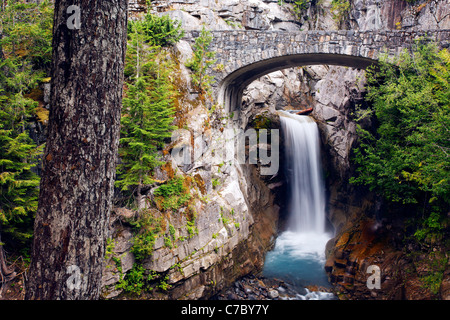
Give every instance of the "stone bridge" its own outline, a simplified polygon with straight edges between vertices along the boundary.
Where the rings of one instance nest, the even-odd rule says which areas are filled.
[[[392,57],[396,56],[404,49],[410,49],[416,39],[423,37],[435,42],[441,47],[448,47],[450,42],[450,30],[421,31],[397,31],[393,30],[379,31],[315,31],[295,32],[273,31],[212,31],[213,39],[209,50],[216,51],[217,64],[209,71],[215,78],[214,93],[218,103],[222,104],[228,113],[240,107],[244,89],[254,80],[268,73],[290,67],[322,64],[346,66],[356,68],[364,68],[375,63],[382,52]],[[199,36],[200,32],[192,31],[185,36],[185,40],[192,42]]]

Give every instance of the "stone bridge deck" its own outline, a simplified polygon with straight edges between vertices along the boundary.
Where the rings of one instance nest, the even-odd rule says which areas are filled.
[[[213,39],[209,49],[216,52],[217,65],[224,66],[214,68],[209,71],[216,79],[214,91],[219,103],[223,105],[227,111],[231,111],[238,107],[241,101],[242,93],[246,86],[256,79],[268,73],[289,67],[320,64],[339,65],[357,68],[364,68],[376,62],[380,55],[385,52],[390,56],[396,56],[404,49],[410,49],[417,39],[424,38],[435,42],[441,47],[449,47],[450,41],[450,30],[420,31],[398,31],[394,30],[378,31],[355,31],[351,30],[290,32],[278,31],[239,31],[212,31]],[[185,35],[185,40],[194,42],[201,32],[192,31]]]

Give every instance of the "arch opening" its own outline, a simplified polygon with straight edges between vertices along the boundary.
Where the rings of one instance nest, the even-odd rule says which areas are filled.
[[[218,102],[223,105],[224,109],[228,114],[240,108],[240,106],[245,88],[255,80],[269,73],[288,68],[311,65],[332,65],[349,67],[359,69],[364,69],[371,65],[377,64],[377,61],[372,59],[347,55],[335,54],[329,54],[322,53],[318,54],[305,54],[287,55],[260,61],[243,67],[231,73],[222,80],[218,87]]]

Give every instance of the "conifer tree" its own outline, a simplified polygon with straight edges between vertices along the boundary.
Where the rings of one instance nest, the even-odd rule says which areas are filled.
[[[26,130],[26,118],[34,108],[35,102],[29,99],[25,98],[19,93],[5,95],[0,98],[0,230],[8,235],[6,239],[20,242],[23,245],[26,241],[32,237],[32,227],[33,215],[37,208],[39,177],[31,170],[36,166],[38,157],[42,150],[32,140]]]
[[[162,163],[158,159],[158,151],[164,144],[164,140],[171,136],[173,117],[174,113],[173,104],[174,89],[170,79],[170,74],[173,70],[172,64],[168,58],[166,52],[159,46],[151,44],[156,43],[147,32],[147,20],[129,23],[129,41],[125,72],[128,78],[127,91],[123,101],[123,106],[121,124],[121,134],[119,154],[122,162],[118,168],[118,178],[116,184],[124,190],[136,191],[138,207],[141,203],[142,195],[142,186],[153,183],[152,175],[154,168]]]
[[[194,52],[194,56],[185,65],[193,71],[192,78],[192,83],[199,92],[201,96],[203,96],[210,93],[212,85],[214,81],[213,77],[207,74],[207,70],[218,60],[214,59],[216,54],[214,51],[210,51],[209,47],[213,38],[213,37],[210,31],[206,30],[203,25],[200,35],[196,39],[195,43],[193,47]]]
[[[394,60],[389,60],[387,55],[383,56],[377,68],[369,68],[366,74],[368,82],[368,98],[373,104],[370,108],[361,113],[361,120],[371,115],[373,123],[378,124],[371,130],[358,125],[359,145],[354,151],[354,160],[356,164],[356,175],[350,179],[351,183],[368,186],[373,191],[394,203],[401,203],[411,217],[409,223],[417,222],[418,228],[413,236],[420,242],[426,239],[438,239],[444,236],[448,229],[447,217],[450,205],[450,163],[449,159],[450,147],[450,54],[447,48],[440,50],[435,44],[422,40],[418,40],[411,51],[405,51]]]
[[[39,4],[27,3],[20,1],[8,1],[7,5],[2,6],[0,12],[0,27],[2,35],[0,39],[0,100],[0,236],[10,249],[25,251],[30,245],[29,240],[32,236],[34,214],[37,208],[39,177],[33,170],[38,162],[38,158],[42,151],[30,137],[28,132],[29,122],[33,120],[37,103],[26,96],[32,89],[36,88],[38,84],[45,75],[51,55],[52,8],[47,0]],[[4,258],[3,245],[0,241],[0,260]],[[0,261],[4,270],[5,261]]]

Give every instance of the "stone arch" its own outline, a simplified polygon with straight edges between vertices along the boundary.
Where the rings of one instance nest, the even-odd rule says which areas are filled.
[[[316,54],[298,54],[282,56],[256,62],[236,70],[225,77],[217,86],[217,101],[222,104],[226,112],[232,112],[236,110],[242,100],[243,92],[247,86],[257,79],[272,72],[292,67],[296,67],[310,65],[335,65],[363,69],[378,62],[376,60],[367,58],[337,54],[318,53]]]
[[[441,47],[449,47],[450,30],[411,31],[389,30],[367,31],[342,30],[336,31],[325,31],[319,30],[300,32],[294,32],[242,30],[212,31],[213,40],[209,49],[216,52],[217,64],[222,66],[208,71],[216,80],[214,91],[217,101],[230,113],[240,103],[243,91],[247,85],[257,78],[274,71],[296,66],[324,64],[345,66],[357,68],[365,68],[369,65],[376,63],[379,55],[384,52],[391,57],[396,56],[404,49],[410,49],[416,40],[425,38],[435,42]],[[200,31],[192,31],[185,36],[186,41],[194,42]]]

